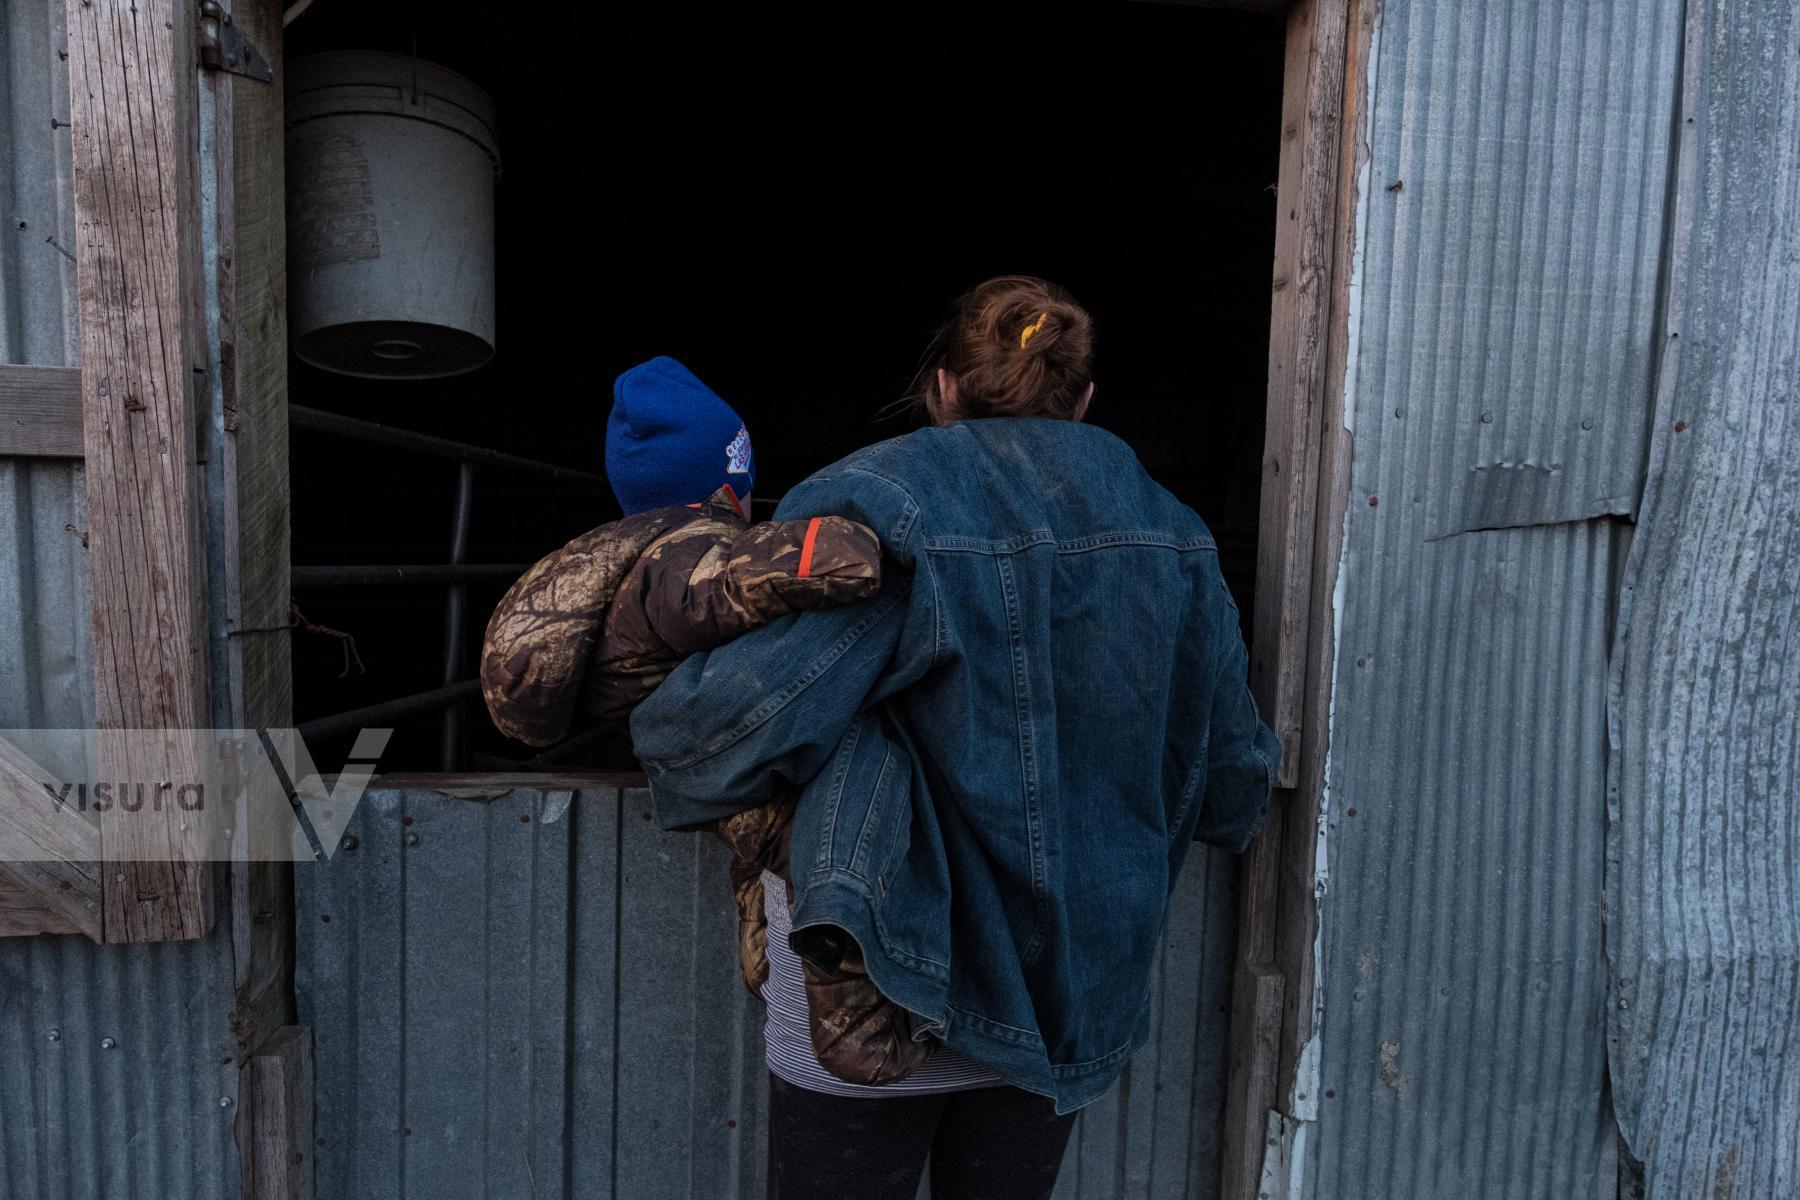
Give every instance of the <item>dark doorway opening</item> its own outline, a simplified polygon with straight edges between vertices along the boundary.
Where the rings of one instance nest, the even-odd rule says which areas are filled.
[[[990,274],[1032,272],[1065,284],[1096,316],[1099,344],[1093,421],[1123,436],[1155,475],[1210,522],[1242,613],[1252,612],[1279,144],[1283,29],[1278,17],[1125,1],[1055,9],[858,10],[855,24],[798,16],[631,11],[526,17],[496,26],[491,5],[316,5],[288,31],[288,57],[339,47],[413,53],[466,74],[495,97],[500,115],[497,356],[485,368],[451,380],[402,383],[340,378],[292,361],[291,401],[599,473],[612,377],[653,354],[678,356],[744,415],[755,440],[763,502],[852,449],[915,427],[905,398],[929,335],[957,293]],[[291,444],[295,563],[445,562],[456,479],[455,464],[296,430]],[[440,686],[445,596],[440,586],[296,588],[306,618],[353,635],[365,670],[346,674],[339,640],[319,635],[295,638],[295,713],[298,721]],[[483,470],[475,483],[469,562],[527,562],[617,513],[611,496]],[[491,730],[477,700],[465,710],[462,767],[497,768],[532,754]],[[428,713],[401,723],[383,769],[438,768],[440,716]],[[504,584],[472,586],[463,657],[471,672],[486,617]],[[312,746],[324,766],[348,752],[346,736]]]

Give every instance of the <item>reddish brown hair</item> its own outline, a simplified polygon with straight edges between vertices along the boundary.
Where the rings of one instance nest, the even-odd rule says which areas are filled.
[[[982,283],[959,298],[951,318],[938,332],[927,354],[918,394],[933,415],[943,412],[936,371],[941,367],[957,380],[955,417],[1036,416],[1073,419],[1091,381],[1094,340],[1093,318],[1062,287],[1031,276],[1002,276]]]

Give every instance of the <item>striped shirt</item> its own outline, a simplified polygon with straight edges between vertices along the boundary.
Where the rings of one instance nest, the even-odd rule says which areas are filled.
[[[788,943],[791,926],[785,881],[766,871],[762,877],[768,928],[767,945],[769,975],[761,990],[767,1009],[765,1028],[766,1061],[769,1071],[788,1083],[807,1090],[836,1096],[874,1098],[959,1091],[1003,1085],[1007,1082],[979,1064],[938,1043],[934,1052],[906,1078],[877,1087],[850,1083],[831,1075],[819,1062],[812,1048],[801,962]]]

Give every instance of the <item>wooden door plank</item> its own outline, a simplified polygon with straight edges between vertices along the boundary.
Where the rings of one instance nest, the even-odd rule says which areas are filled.
[[[103,729],[191,729],[203,724],[203,656],[193,347],[185,287],[193,199],[190,131],[194,90],[194,5],[180,0],[86,0],[67,5],[86,487],[90,528],[96,716]],[[104,873],[105,935],[110,942],[202,937],[211,919],[211,871],[199,859],[199,830],[172,807],[158,820],[113,809],[102,820],[103,848],[115,864]],[[124,780],[199,779],[192,745],[172,738],[162,753],[128,752],[125,739],[104,739],[100,765],[105,778]]]
[[[1308,700],[1308,683],[1316,680],[1314,621],[1330,622],[1318,609],[1316,554],[1322,496],[1333,511],[1341,511],[1333,494],[1320,486],[1326,412],[1342,400],[1330,374],[1333,320],[1340,312],[1336,276],[1348,0],[1300,0],[1288,12],[1262,493],[1251,683],[1262,713],[1281,739],[1283,756],[1270,818],[1243,861],[1221,1198],[1251,1200],[1258,1196],[1269,1111],[1283,1107],[1295,1057],[1292,1039],[1310,1019],[1312,913],[1309,869],[1316,835],[1317,792],[1302,786],[1302,763],[1318,761],[1326,729]]]
[[[1292,789],[1299,779],[1318,490],[1321,416],[1325,399],[1337,208],[1338,153],[1345,53],[1345,0],[1301,0],[1288,17],[1269,363],[1269,384],[1263,465],[1255,627],[1251,674],[1258,701],[1284,747],[1278,786]]]
[[[42,894],[35,885],[22,882],[10,873],[11,864],[0,864],[0,937],[32,936],[42,934],[63,934],[84,932],[65,916],[46,905]]]
[[[213,185],[215,236],[207,266],[218,302],[207,362],[216,382],[209,400],[211,543],[221,556],[210,572],[213,710],[216,723],[241,730],[290,726],[292,697],[290,661],[286,281],[282,0],[233,0],[225,6],[237,31],[259,49],[275,73],[275,85],[224,72],[209,72],[202,83],[216,133],[200,168]],[[293,865],[287,862],[245,861],[231,866],[231,909],[236,995],[232,1024],[242,1056],[294,1019]]]
[[[100,830],[76,806],[57,802],[67,794],[61,781],[10,742],[0,738],[0,857],[12,860],[0,863],[0,908],[12,915],[0,922],[0,934],[76,931],[102,941],[102,889],[98,864],[101,854]],[[27,916],[33,909],[41,915],[34,920]],[[53,922],[61,928],[53,930],[44,926]]]
[[[238,1130],[245,1200],[313,1200],[313,1086],[312,1029],[292,1024],[274,1031],[242,1070],[240,1088],[244,1118]]]

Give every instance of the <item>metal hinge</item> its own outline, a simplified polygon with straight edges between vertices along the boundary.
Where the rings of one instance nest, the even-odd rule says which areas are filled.
[[[272,82],[274,78],[273,68],[233,24],[231,16],[216,0],[203,0],[199,5],[199,43],[201,63],[205,68],[225,71],[265,82]]]

